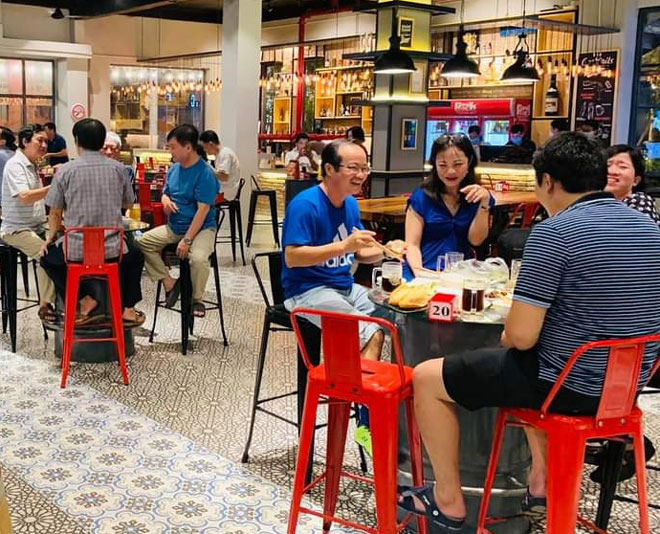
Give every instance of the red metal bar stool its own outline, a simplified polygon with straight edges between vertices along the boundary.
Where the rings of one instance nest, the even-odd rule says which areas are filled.
[[[398,331],[390,322],[379,318],[302,308],[298,308],[291,313],[291,320],[305,364],[309,371],[288,528],[288,534],[295,534],[300,513],[310,514],[323,519],[323,530],[327,533],[334,522],[374,534],[391,534],[404,528],[412,517],[408,514],[401,523],[397,524],[397,473],[398,421],[400,403],[405,402],[413,481],[415,485],[423,485],[423,471],[421,441],[413,413],[412,368],[404,366]],[[361,403],[369,408],[373,443],[373,460],[374,480],[342,471],[343,454],[352,403]],[[341,476],[374,485],[375,491],[377,524],[376,528],[339,518],[335,514]],[[391,334],[396,363],[369,361],[360,358],[359,322],[376,323]],[[326,471],[306,486],[305,477],[311,451],[318,405],[321,397],[328,398],[328,417]],[[320,315],[324,362],[317,366],[311,365],[302,334],[300,320],[306,315]],[[320,512],[302,506],[303,495],[325,480],[324,510]],[[426,534],[426,520],[418,517],[418,532]]]
[[[636,402],[639,377],[646,343],[660,342],[660,334],[628,339],[598,341],[582,345],[572,355],[547,397],[540,410],[503,408],[499,412],[495,430],[493,446],[484,487],[484,493],[479,512],[477,534],[490,534],[487,525],[497,523],[497,518],[486,518],[505,426],[532,427],[546,432],[548,443],[547,517],[546,534],[574,534],[578,523],[595,532],[608,534],[588,520],[578,516],[578,509],[586,443],[589,439],[607,439],[622,436],[631,436],[633,440],[639,507],[641,534],[650,534],[649,525],[642,420],[643,415]],[[585,353],[596,348],[609,348],[608,363],[599,408],[595,416],[571,416],[547,413],[562,384],[578,359]],[[653,370],[660,365],[659,358]]]
[[[128,385],[128,374],[126,362],[121,295],[119,277],[119,264],[122,260],[124,236],[123,229],[111,227],[73,227],[66,230],[64,236],[64,256],[67,263],[67,277],[65,301],[64,327],[61,388],[65,388],[69,371],[73,342],[93,342],[112,341],[116,342],[119,363],[124,385]],[[74,328],[80,281],[84,277],[102,277],[107,279],[108,291],[110,299],[112,338],[75,338],[74,333]],[[68,239],[72,232],[82,233],[83,247],[83,261],[79,263],[68,261]],[[116,262],[107,263],[105,256],[105,232],[117,232],[119,236],[118,253]]]

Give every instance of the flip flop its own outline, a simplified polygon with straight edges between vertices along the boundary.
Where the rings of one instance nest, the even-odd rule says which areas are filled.
[[[465,519],[454,519],[446,517],[438,508],[433,493],[433,484],[419,487],[397,486],[399,495],[402,499],[397,502],[398,506],[407,511],[416,515],[425,516],[431,522],[450,531],[460,531],[465,523]],[[423,510],[419,510],[416,506],[415,498],[423,506]]]
[[[206,310],[204,304],[199,302],[195,302],[194,304],[193,302],[193,313],[194,317],[201,318],[205,317],[206,313]]]
[[[179,279],[177,279],[174,285],[170,291],[166,291],[165,307],[169,308],[173,308],[176,303],[180,295],[181,288]]]
[[[51,304],[47,304],[47,305],[39,308],[38,312],[38,316],[40,320],[47,323],[54,324],[58,323],[60,317],[55,310]]]
[[[81,314],[76,316],[74,324],[75,327],[91,326],[102,322],[105,320],[105,316],[101,314],[92,315],[86,314]]]
[[[547,501],[546,497],[535,497],[531,495],[528,488],[522,500],[521,507],[523,514],[534,519],[541,519],[546,515],[547,505]]]
[[[135,320],[129,319],[123,319],[123,323],[124,327],[132,328],[135,327],[139,327],[144,324],[146,320],[146,316],[143,312],[139,310],[135,310],[136,318]]]

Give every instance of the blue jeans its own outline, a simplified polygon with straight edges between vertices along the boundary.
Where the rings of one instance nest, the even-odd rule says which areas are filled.
[[[351,289],[344,291],[324,286],[318,286],[284,301],[284,305],[287,310],[291,311],[295,308],[303,307],[351,314],[366,315],[372,315],[375,310],[375,305],[368,297],[368,289],[354,283]],[[365,346],[374,334],[381,329],[376,323],[361,322],[359,329],[361,347]],[[317,326],[321,327],[321,317],[309,315],[304,317]]]

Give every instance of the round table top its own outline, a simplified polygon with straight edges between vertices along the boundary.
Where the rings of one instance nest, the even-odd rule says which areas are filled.
[[[136,221],[132,219],[126,217],[122,217],[122,221],[123,229],[125,233],[129,233],[146,230],[150,228],[150,224],[146,222],[140,221]]]

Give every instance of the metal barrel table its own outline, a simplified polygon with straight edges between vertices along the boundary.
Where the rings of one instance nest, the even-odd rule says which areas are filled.
[[[408,313],[398,312],[381,304],[378,298],[372,298],[378,306],[378,315],[386,317],[397,326],[400,333],[405,364],[413,367],[424,361],[450,354],[487,347],[499,347],[503,326],[501,321],[489,319],[479,323],[456,321],[452,323],[433,322],[428,320],[425,312]],[[529,532],[530,524],[528,519],[521,516],[521,499],[526,490],[531,456],[524,433],[521,429],[513,428],[507,431],[500,456],[495,484],[490,504],[490,516],[511,518],[488,527],[492,532],[500,534],[520,534]],[[467,506],[467,516],[466,525],[461,532],[466,534],[476,532],[477,516],[493,439],[493,431],[497,414],[497,408],[486,408],[472,412],[458,406],[460,430],[460,473]],[[401,409],[399,435],[399,483],[409,485],[411,481],[408,448],[403,413]],[[425,479],[431,480],[435,479],[427,455],[424,459]],[[430,533],[444,534],[443,529],[430,527]]]

